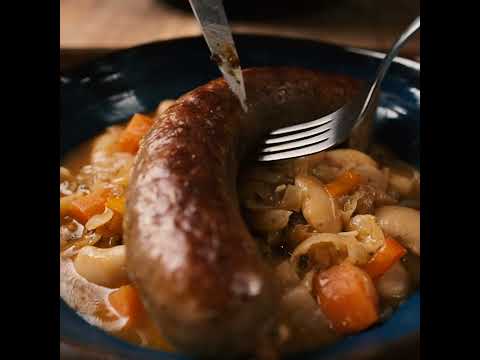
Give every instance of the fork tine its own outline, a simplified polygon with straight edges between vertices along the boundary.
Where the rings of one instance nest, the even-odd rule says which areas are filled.
[[[327,115],[318,119],[312,121],[299,124],[282,128],[273,131],[268,135],[279,135],[309,129],[313,127],[320,126],[325,124],[339,117],[342,112],[344,112],[344,107],[343,107]]]
[[[301,148],[288,151],[277,152],[277,153],[260,154],[257,160],[262,162],[266,161],[270,161],[283,160],[302,156],[306,156],[312,154],[325,150],[335,145],[335,140],[331,137],[327,139],[315,144]]]
[[[330,121],[322,125],[314,128],[310,130],[298,132],[290,135],[268,138],[264,142],[264,144],[274,144],[293,141],[294,140],[298,140],[304,138],[310,137],[315,135],[320,134],[330,129],[332,125]]]
[[[301,140],[289,142],[271,146],[265,147],[260,151],[263,153],[276,152],[281,151],[285,151],[310,145],[318,143],[323,141],[331,137],[331,133],[330,129],[328,129],[321,134]]]

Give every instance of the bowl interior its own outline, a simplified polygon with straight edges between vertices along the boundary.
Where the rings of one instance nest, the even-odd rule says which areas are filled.
[[[174,98],[212,79],[219,77],[218,69],[209,59],[209,52],[202,38],[187,38],[149,44],[115,53],[61,75],[61,155],[99,132],[106,127],[125,120],[135,112],[152,111],[161,99]],[[237,35],[235,39],[243,67],[285,65],[298,66],[349,75],[355,78],[367,80],[374,77],[379,61],[375,54],[353,52],[343,48],[311,41],[262,36]],[[420,73],[418,64],[406,62],[393,64],[383,84],[376,118],[374,135],[376,142],[388,145],[400,158],[420,167]],[[337,359],[343,356],[350,358],[359,357],[368,350],[384,348],[419,332],[420,318],[420,297],[418,291],[402,305],[388,321],[356,336],[349,337],[324,350],[293,356],[300,359]],[[61,338],[69,342],[128,358],[143,359],[185,359],[185,357],[139,348],[112,337],[102,331],[87,324],[61,300],[60,309],[60,324]]]

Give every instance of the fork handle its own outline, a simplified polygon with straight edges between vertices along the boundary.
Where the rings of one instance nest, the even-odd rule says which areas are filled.
[[[376,80],[372,86],[376,86],[379,83],[381,83],[389,67],[405,43],[417,32],[420,27],[420,17],[417,17],[400,36],[394,44],[389,52],[383,60],[381,64],[377,73]]]
[[[377,72],[377,74],[370,88],[365,102],[362,109],[361,114],[359,118],[363,118],[363,116],[368,109],[372,98],[378,89],[385,76],[385,75],[391,64],[405,43],[419,30],[420,26],[420,16],[414,20],[400,36],[393,45],[389,52],[384,58],[381,63]]]

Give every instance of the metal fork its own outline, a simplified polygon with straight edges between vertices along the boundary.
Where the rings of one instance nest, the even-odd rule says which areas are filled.
[[[349,102],[334,112],[316,120],[282,128],[272,131],[262,145],[258,159],[260,161],[273,161],[309,155],[328,149],[347,140],[351,133],[361,125],[369,112],[382,82],[388,69],[401,48],[417,31],[420,27],[420,17],[417,17],[399,37],[381,63],[374,80]]]

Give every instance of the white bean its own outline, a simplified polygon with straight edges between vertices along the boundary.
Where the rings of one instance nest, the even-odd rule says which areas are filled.
[[[357,150],[351,149],[338,149],[333,150],[295,159],[295,174],[303,174],[309,172],[307,171],[321,164],[322,167],[331,167],[339,170],[346,170],[360,166],[368,166],[378,168],[377,162],[367,155]]]
[[[420,180],[420,176],[419,172],[407,164],[402,162],[398,162],[390,168],[389,185],[390,189],[397,192],[405,197],[409,197],[415,194],[416,190],[415,188]]]
[[[382,191],[386,191],[388,186],[388,179],[384,172],[383,172],[377,168],[370,165],[360,165],[353,168],[352,167],[352,171],[358,174],[362,178],[362,182],[372,186],[377,189]]]
[[[307,222],[320,232],[337,233],[342,230],[342,226],[341,215],[336,203],[324,188],[323,184],[313,176],[303,175],[298,175],[295,179],[295,183],[302,191],[303,197],[302,212]]]
[[[74,261],[75,269],[79,275],[91,282],[98,285],[110,288],[115,288],[130,283],[126,270],[126,249],[124,244],[110,248],[103,249],[92,246],[85,246],[79,251]]]
[[[373,167],[378,168],[378,163],[366,154],[357,150],[351,149],[337,149],[325,153],[325,158],[327,162],[333,163],[343,168],[347,168],[361,166],[369,166]]]
[[[398,299],[407,296],[410,288],[410,280],[409,275],[407,271],[400,261],[398,261],[387,271],[377,280],[376,284],[377,290],[380,296],[385,299],[390,300]]]
[[[333,342],[338,336],[330,329],[328,321],[321,309],[311,294],[311,290],[301,284],[285,292],[280,301],[280,316],[288,326],[291,336],[283,346],[290,351],[303,351],[307,349],[324,345]]]
[[[106,304],[105,300],[113,290],[100,286],[88,281],[78,274],[70,257],[60,255],[60,297],[86,321],[90,324],[101,328],[107,331],[119,331],[124,327],[128,320],[126,317],[119,318],[117,313],[113,312],[111,307]]]
[[[375,215],[378,223],[384,232],[396,239],[409,249],[416,255],[420,255],[420,212],[414,209],[400,206],[384,206],[376,210]]]

